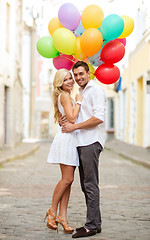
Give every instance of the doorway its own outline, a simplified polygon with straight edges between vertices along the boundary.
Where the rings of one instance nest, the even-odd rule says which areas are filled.
[[[137,145],[142,146],[143,146],[143,96],[144,98],[143,93],[143,77],[140,77],[137,81],[137,122],[136,135]]]
[[[4,143],[5,145],[8,144],[8,99],[9,91],[9,87],[5,86],[4,89]]]

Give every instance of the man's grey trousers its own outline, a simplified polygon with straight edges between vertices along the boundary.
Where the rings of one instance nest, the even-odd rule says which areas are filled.
[[[77,148],[79,156],[80,167],[79,165],[80,180],[82,191],[84,192],[86,203],[87,209],[87,213],[85,227],[90,230],[97,230],[101,228],[101,216],[99,202],[100,202],[99,183],[99,175],[98,171],[99,159],[100,154],[102,150],[102,147],[99,142],[95,142],[95,143],[85,146],[77,147]]]

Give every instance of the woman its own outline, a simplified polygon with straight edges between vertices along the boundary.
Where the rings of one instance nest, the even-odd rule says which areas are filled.
[[[61,180],[59,181],[55,188],[52,199],[52,206],[47,210],[45,220],[48,216],[47,227],[54,230],[58,229],[58,223],[62,225],[64,229],[65,233],[71,233],[75,230],[73,228],[69,227],[67,219],[67,207],[70,195],[71,185],[74,179],[74,175],[75,167],[79,165],[78,155],[75,142],[76,142],[75,136],[75,132],[71,133],[62,133],[60,128],[60,131],[56,135],[51,146],[49,153],[47,162],[52,163],[56,163],[60,165],[61,172],[62,176]],[[74,81],[71,74],[68,70],[64,69],[59,69],[56,74],[53,83],[54,88],[53,92],[54,108],[54,117],[56,122],[59,122],[61,115],[66,115],[69,122],[74,123],[78,115],[80,108],[82,96],[78,94],[76,96],[76,103],[74,104],[71,98],[70,94],[74,84]],[[58,204],[59,206],[59,213],[57,217],[57,214]]]

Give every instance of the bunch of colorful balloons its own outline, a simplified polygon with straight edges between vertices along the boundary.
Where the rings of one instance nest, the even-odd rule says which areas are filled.
[[[53,64],[56,69],[66,68],[70,71],[74,63],[78,60],[82,60],[88,63],[91,74],[92,80],[95,77],[101,82],[105,84],[111,84],[117,81],[120,76],[120,72],[118,67],[113,64],[119,62],[123,58],[125,53],[126,37],[130,35],[134,28],[134,22],[132,18],[128,16],[120,16],[116,14],[111,14],[104,18],[104,14],[102,9],[97,5],[93,4],[86,7],[80,15],[80,13],[76,6],[71,3],[64,3],[60,8],[58,12],[58,17],[54,17],[49,23],[48,28],[50,36],[45,36],[40,38],[37,43],[37,49],[40,55],[46,58],[53,58]],[[95,72],[95,67],[97,68]]]

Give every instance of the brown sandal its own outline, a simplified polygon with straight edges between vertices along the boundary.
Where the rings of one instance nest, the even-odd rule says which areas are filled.
[[[56,216],[53,215],[50,209],[51,208],[49,208],[46,213],[46,215],[44,219],[44,222],[48,216],[47,225],[47,227],[54,230],[58,229],[58,223],[56,221]]]
[[[62,218],[59,216],[56,218],[56,223],[59,224],[57,223],[61,224],[64,229],[64,232],[68,234],[70,234],[75,230],[73,228],[69,227],[68,222],[67,220]]]

